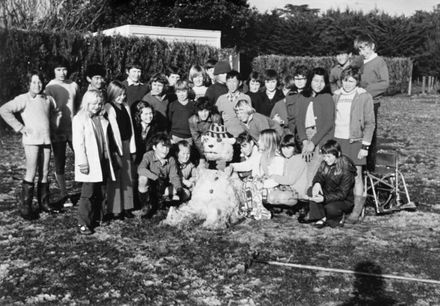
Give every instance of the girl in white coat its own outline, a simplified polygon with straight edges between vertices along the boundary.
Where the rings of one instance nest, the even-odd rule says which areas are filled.
[[[84,94],[81,105],[81,109],[73,119],[72,126],[72,134],[73,146],[75,154],[75,181],[83,182],[81,191],[81,195],[78,204],[78,225],[80,234],[93,234],[94,221],[102,220],[105,201],[106,183],[108,179],[114,180],[114,174],[109,152],[108,137],[108,129],[109,123],[102,115],[102,108],[104,100],[101,92],[97,90],[89,90]]]

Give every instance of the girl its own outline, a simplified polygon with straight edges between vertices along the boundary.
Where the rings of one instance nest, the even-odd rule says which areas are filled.
[[[170,133],[171,135],[171,142],[174,144],[182,140],[186,140],[192,145],[192,138],[188,120],[195,112],[194,102],[188,98],[188,82],[184,80],[180,80],[176,82],[175,88],[177,97],[177,101],[170,104],[168,112],[168,117],[171,123]]]
[[[342,154],[340,145],[334,140],[329,140],[322,146],[321,151],[323,155],[323,160],[313,180],[312,193],[310,197],[306,197],[310,202],[309,220],[319,220],[315,223],[315,227],[321,228],[328,224],[330,227],[343,226],[344,218],[344,213],[350,212],[353,206],[353,190],[356,173],[356,169],[351,160]]]
[[[105,104],[105,108],[111,128],[112,134],[112,144],[114,144],[111,153],[117,161],[118,167],[115,171],[116,181],[112,181],[108,183],[108,194],[107,196],[108,210],[115,218],[123,219],[124,217],[131,218],[135,216],[130,212],[134,208],[133,195],[133,189],[132,166],[131,154],[136,154],[136,147],[135,143],[134,130],[130,113],[130,109],[126,101],[126,90],[122,83],[118,81],[113,81],[108,85],[107,92],[108,103]]]
[[[236,172],[252,171],[252,178],[251,178],[244,182],[243,187],[244,194],[246,195],[247,200],[243,208],[241,207],[242,212],[246,215],[252,216],[258,220],[271,218],[271,214],[263,205],[263,193],[267,194],[267,190],[275,187],[279,184],[271,177],[274,175],[282,175],[284,163],[282,158],[278,153],[278,148],[280,139],[276,131],[272,129],[267,129],[262,131],[261,132],[258,141],[259,154],[252,154],[250,158],[243,162],[239,163],[231,163],[230,166]]]
[[[149,104],[143,101],[139,101],[141,102],[137,103],[134,121],[134,129],[136,148],[136,153],[135,164],[138,165],[142,159],[143,155],[149,150],[151,149],[151,140],[154,135],[159,132],[165,131],[161,129],[157,121],[156,113],[153,107]]]
[[[49,163],[51,151],[51,130],[57,125],[57,121],[60,116],[55,102],[53,98],[42,93],[43,89],[43,78],[39,71],[32,71],[27,74],[28,92],[20,95],[3,105],[0,109],[0,114],[7,124],[9,124],[16,132],[20,132],[23,136],[22,140],[26,159],[26,172],[22,184],[22,190],[20,198],[20,213],[23,218],[29,220],[34,219],[38,217],[38,211],[34,211],[32,204],[34,189],[34,180],[37,168],[39,172],[38,179],[37,196],[40,210],[46,212],[51,212],[53,211],[49,204],[49,186],[48,179]],[[17,120],[13,113],[20,113],[23,123]]]
[[[114,174],[109,152],[110,152],[108,140],[108,129],[109,123],[102,115],[102,108],[104,100],[101,92],[97,90],[89,90],[84,94],[81,105],[81,109],[73,119],[72,133],[73,135],[73,146],[75,154],[75,180],[79,182],[83,182],[80,197],[78,204],[78,227],[80,234],[87,235],[93,233],[93,226],[96,219],[102,221],[104,211],[106,183],[108,179],[115,180]]]
[[[330,89],[329,79],[327,71],[323,68],[318,67],[313,69],[308,77],[306,85],[298,99],[295,108],[296,128],[298,132],[298,137],[302,144],[302,156],[308,164],[308,183],[310,185],[315,173],[321,162],[319,147],[333,137],[335,108]]]
[[[362,176],[362,166],[366,165],[366,159],[375,127],[375,122],[373,100],[371,95],[363,89],[358,87],[360,79],[360,73],[358,68],[349,68],[341,71],[341,76],[342,88],[336,91],[334,97],[336,112],[334,138],[341,146],[342,152],[353,161],[356,167],[357,173],[355,180],[354,195],[354,209],[347,221],[355,223],[358,219],[363,207],[365,200]]]
[[[205,85],[207,77],[206,76],[205,70],[201,66],[197,65],[193,65],[190,69],[189,74],[189,81],[191,85],[192,90],[194,93],[194,98],[195,100],[205,95],[207,88]]]
[[[168,86],[168,82],[167,78],[164,74],[158,73],[151,77],[150,82],[150,92],[143,97],[142,101],[147,103],[155,109],[156,113],[156,117],[158,125],[161,130],[165,130],[169,129],[169,121],[167,116],[168,106],[169,102],[167,98]],[[136,106],[132,111],[133,115],[136,111]]]

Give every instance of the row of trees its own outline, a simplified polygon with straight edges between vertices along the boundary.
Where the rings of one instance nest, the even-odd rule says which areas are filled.
[[[434,10],[430,12],[418,11],[410,17],[400,16],[391,16],[378,10],[368,13],[346,10],[329,10],[325,12],[310,8],[306,5],[287,5],[283,8],[260,13],[255,8],[251,8],[247,0],[3,0],[0,4],[0,23],[5,27],[18,27],[27,29],[50,30],[73,30],[83,32],[94,32],[125,24],[132,24],[222,30],[222,47],[235,47],[249,58],[265,54],[282,54],[292,56],[324,56],[334,54],[338,46],[351,43],[357,34],[366,33],[372,36],[377,42],[378,53],[388,57],[411,57],[414,61],[414,72],[416,76],[425,74],[440,75],[440,10]]]

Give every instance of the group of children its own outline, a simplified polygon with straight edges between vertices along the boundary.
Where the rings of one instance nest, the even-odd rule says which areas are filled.
[[[256,72],[251,73],[245,84],[239,73],[231,68],[228,62],[209,60],[205,66],[193,65],[186,80],[175,67],[170,67],[166,74],[154,74],[147,85],[141,82],[142,70],[139,63],[133,62],[126,66],[127,79],[122,82],[112,81],[105,86],[106,69],[98,64],[88,65],[86,72],[88,87],[81,91],[76,83],[67,79],[68,63],[61,57],[54,58],[54,78],[44,87],[44,80],[38,71],[28,74],[29,91],[0,107],[0,114],[13,129],[22,133],[26,159],[26,172],[21,193],[20,212],[25,219],[32,219],[38,215],[32,205],[34,178],[39,170],[37,195],[40,210],[46,212],[54,211],[49,203],[48,168],[51,149],[54,155],[57,181],[60,188],[63,202],[67,206],[71,205],[65,182],[66,143],[73,149],[75,161],[75,180],[82,183],[81,195],[78,203],[78,227],[81,234],[91,234],[97,221],[102,221],[107,216],[120,219],[133,217],[132,211],[140,208],[142,216],[149,218],[168,201],[188,201],[197,176],[197,166],[206,164],[201,137],[208,132],[212,124],[223,124],[229,134],[237,139],[234,158],[228,169],[238,172],[241,178],[255,181],[258,190],[269,190],[281,185],[290,186],[301,200],[325,204],[330,197],[328,191],[339,192],[337,183],[330,188],[322,180],[319,187],[314,186],[319,169],[329,174],[323,165],[323,155],[333,154],[339,160],[343,154],[349,158],[343,164],[354,163],[358,172],[336,171],[336,177],[342,173],[355,173],[353,221],[363,204],[361,170],[374,136],[378,104],[373,104],[383,93],[388,85],[388,75],[383,60],[374,51],[375,44],[369,37],[361,36],[354,42],[364,60],[360,69],[352,67],[348,53],[337,56],[338,64],[330,74],[335,81],[333,95],[328,72],[320,67],[310,71],[304,66],[297,67],[293,76],[285,77],[283,84],[279,84],[277,71],[269,69],[262,76]],[[353,207],[349,205],[336,214],[320,216],[318,221],[312,214],[299,216],[302,222],[319,221],[323,224],[336,224],[324,219],[338,219]],[[263,218],[269,214],[263,206],[258,212],[256,218]],[[14,117],[14,113],[21,113],[23,124]],[[347,192],[339,193],[347,198]]]

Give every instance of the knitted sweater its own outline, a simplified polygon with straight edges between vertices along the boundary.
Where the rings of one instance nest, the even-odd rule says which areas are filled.
[[[389,86],[389,76],[388,69],[386,63],[382,57],[377,56],[369,60],[364,62],[361,68],[361,79],[360,86],[365,89],[372,95],[373,99],[377,100],[381,96],[383,95]],[[375,103],[379,103],[376,100]]]
[[[185,106],[178,101],[174,101],[169,105],[168,116],[171,123],[171,127],[170,131],[171,135],[173,135],[182,138],[190,138],[192,137],[188,120],[191,116],[195,114],[195,105],[193,101],[189,101]]]
[[[293,187],[299,194],[300,198],[303,198],[306,193],[307,187],[307,164],[300,154],[296,154],[289,158],[284,158],[284,169],[282,175],[273,175],[272,178],[278,183],[282,185],[289,185]]]

